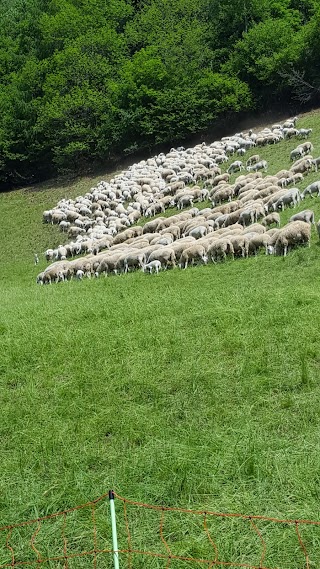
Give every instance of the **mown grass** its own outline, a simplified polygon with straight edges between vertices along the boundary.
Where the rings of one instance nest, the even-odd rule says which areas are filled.
[[[37,191],[23,190],[0,196],[1,219],[0,338],[1,426],[0,524],[12,523],[62,510],[91,500],[112,488],[125,497],[156,504],[281,517],[320,519],[319,388],[320,355],[319,350],[319,243],[314,231],[311,247],[298,249],[285,258],[260,256],[246,260],[166,272],[154,278],[141,272],[119,277],[38,287],[34,277],[45,264],[43,257],[38,268],[33,266],[33,251],[41,251],[62,241],[56,227],[41,224],[41,213],[66,193],[66,188],[46,190],[41,187]],[[219,559],[259,564],[261,544],[257,534],[244,520],[208,520],[211,535],[218,545]],[[175,553],[200,557],[213,556],[213,550],[203,530],[203,519],[177,514],[165,514],[164,533]],[[305,560],[293,527],[258,524],[267,545],[266,567],[301,567]],[[166,552],[159,535],[160,514],[128,508],[134,546],[159,552]],[[70,551],[92,544],[91,514],[84,511],[71,516],[66,529]],[[40,551],[61,552],[61,523],[46,522],[35,540]],[[292,140],[259,151],[269,161],[271,174],[289,165],[289,151],[298,143]],[[35,526],[12,534],[18,557],[36,558],[29,544]],[[319,562],[320,529],[307,528],[300,531],[311,557],[312,568]],[[107,505],[97,507],[98,538],[104,547],[111,546]],[[313,126],[314,156],[320,155],[320,113],[303,116],[298,126]],[[164,567],[164,562],[134,556],[133,567]],[[320,218],[320,200],[308,198],[295,211],[311,207]],[[1,533],[0,563],[11,557]],[[90,558],[70,562],[70,567],[89,567],[93,563]],[[124,526],[119,521],[120,547],[126,547]],[[111,557],[100,557],[98,566],[111,567]],[[67,191],[70,196],[80,195],[78,184]],[[281,216],[285,222],[293,211],[287,209]],[[172,561],[171,567],[186,567],[186,563]],[[126,566],[127,556],[122,556],[122,566]],[[319,176],[310,174],[308,183]]]

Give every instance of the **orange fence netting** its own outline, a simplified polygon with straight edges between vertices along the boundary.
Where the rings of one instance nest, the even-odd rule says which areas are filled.
[[[193,564],[210,569],[215,566],[240,567],[251,569],[313,569],[320,561],[320,522],[311,520],[281,519],[271,517],[233,513],[222,513],[206,510],[194,510],[142,503],[130,500],[113,493],[117,507],[118,549],[120,568],[134,569],[150,567],[180,568]],[[69,569],[90,567],[113,568],[113,554],[110,518],[107,507],[109,502],[107,493],[92,501],[60,512],[19,523],[0,527],[0,567],[39,566]]]

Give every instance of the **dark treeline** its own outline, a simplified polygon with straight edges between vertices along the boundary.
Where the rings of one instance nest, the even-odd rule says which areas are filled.
[[[206,128],[222,117],[283,102],[315,103],[319,97],[320,81],[320,9],[318,0],[157,0],[0,0],[0,183],[2,188],[47,178],[59,173],[84,171],[91,166],[146,148],[150,149],[164,143],[180,141]]]

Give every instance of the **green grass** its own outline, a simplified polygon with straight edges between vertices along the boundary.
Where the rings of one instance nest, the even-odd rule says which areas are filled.
[[[1,223],[0,323],[1,349],[0,362],[1,408],[0,439],[0,525],[10,524],[63,510],[93,499],[112,488],[124,497],[156,504],[290,518],[320,519],[319,329],[320,313],[319,272],[320,268],[318,240],[314,231],[311,248],[299,248],[285,258],[260,255],[256,258],[162,273],[155,278],[139,272],[125,276],[41,287],[35,284],[35,276],[46,264],[42,256],[40,266],[33,266],[33,251],[43,252],[48,246],[55,246],[64,238],[55,227],[41,224],[42,210],[54,206],[60,197],[84,194],[95,182],[89,179],[75,183],[71,188],[43,186],[0,195]],[[258,535],[242,520],[213,520],[207,522],[222,559],[259,564],[261,545]],[[204,557],[214,553],[202,528],[203,519],[180,514],[165,514],[164,533],[174,553]],[[305,561],[293,527],[257,523],[268,545],[265,566],[299,568]],[[165,553],[159,534],[160,515],[129,508],[134,546]],[[92,547],[91,511],[81,511],[70,516],[66,529],[70,551]],[[39,551],[61,552],[61,521],[46,522],[35,540]],[[289,152],[298,142],[288,141],[258,151],[270,164],[270,174],[290,165]],[[10,540],[20,557],[36,558],[29,544],[36,527],[14,530]],[[315,568],[319,560],[320,529],[309,527],[300,530]],[[98,539],[103,547],[111,547],[107,505],[97,507]],[[320,154],[320,112],[303,116],[298,126],[313,126],[314,157]],[[164,567],[166,562],[134,556],[133,567]],[[294,212],[311,207],[320,218],[320,200],[308,198]],[[5,535],[0,531],[0,563],[10,558]],[[70,561],[70,567],[92,567],[91,559]],[[120,547],[126,547],[124,526],[119,521]],[[111,558],[104,556],[98,562],[98,567],[112,567]],[[187,567],[186,563],[172,561],[170,567]],[[293,212],[287,210],[281,215],[284,223]],[[317,174],[310,174],[307,182],[318,178]]]

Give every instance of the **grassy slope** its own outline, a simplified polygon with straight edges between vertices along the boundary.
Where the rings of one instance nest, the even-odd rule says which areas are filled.
[[[1,218],[0,332],[1,340],[0,371],[2,412],[0,425],[1,457],[0,494],[0,523],[14,522],[76,505],[100,495],[113,486],[123,496],[156,503],[298,518],[320,519],[319,396],[319,320],[319,248],[315,234],[310,249],[299,249],[285,258],[263,256],[219,265],[162,273],[157,278],[138,273],[114,278],[37,287],[34,278],[45,263],[33,267],[33,250],[42,251],[62,240],[56,228],[41,225],[41,213],[67,193],[65,188],[49,190],[42,186],[38,191],[23,190],[0,196]],[[303,561],[293,534],[284,548],[281,544],[286,534],[269,531],[268,564],[279,564],[295,559],[290,565],[299,567]],[[210,554],[193,523],[186,529],[186,519],[178,526],[171,532],[181,551],[196,555]],[[260,155],[270,161],[270,174],[289,165],[289,154],[296,140],[260,150]],[[232,537],[224,540],[225,555],[245,560],[254,548],[243,531],[235,529]],[[298,126],[313,126],[314,156],[320,155],[320,113],[310,113],[302,118]],[[145,517],[138,524],[136,540],[143,535],[149,545],[159,540],[151,530],[154,521]],[[67,190],[70,197],[84,193],[94,183],[90,179]],[[309,547],[316,545],[312,562],[317,562],[319,534],[304,535]],[[320,218],[320,200],[307,199],[296,211],[312,206]],[[284,211],[282,218],[286,221],[293,211]],[[313,173],[307,182],[318,178]]]

